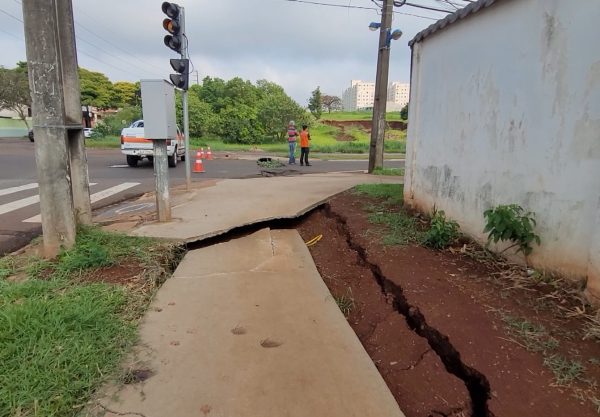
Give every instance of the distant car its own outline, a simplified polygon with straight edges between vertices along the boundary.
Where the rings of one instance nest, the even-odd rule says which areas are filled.
[[[28,137],[30,141],[30,142],[34,142],[34,136],[33,129],[30,129],[28,132]]]
[[[87,138],[91,137],[93,133],[93,129],[89,128],[84,128],[84,136]]]

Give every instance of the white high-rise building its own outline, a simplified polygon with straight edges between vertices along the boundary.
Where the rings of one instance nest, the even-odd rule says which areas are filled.
[[[351,80],[351,87],[344,91],[342,96],[343,108],[347,111],[353,111],[371,108],[373,107],[375,90],[375,83],[371,82],[366,82],[359,80]]]
[[[342,99],[343,109],[346,111],[351,111],[372,109],[374,104],[375,88],[375,83],[358,80],[352,80],[350,87],[343,92]],[[387,106],[387,111],[398,111],[407,104],[409,99],[410,85],[398,82],[391,82],[388,89]]]
[[[409,102],[410,94],[410,84],[397,82],[391,82],[388,87],[388,101],[396,104],[401,110]]]

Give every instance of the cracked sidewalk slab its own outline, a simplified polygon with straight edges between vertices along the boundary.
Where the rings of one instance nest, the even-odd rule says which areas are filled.
[[[152,376],[140,383],[124,385],[98,402],[101,416],[114,417],[117,413],[131,412],[148,417],[179,416],[260,417],[307,417],[311,416],[348,417],[371,416],[404,417],[388,388],[323,282],[305,245],[296,230],[275,230],[263,229],[251,235],[189,252],[172,278],[160,290],[141,327],[137,361],[152,370]]]
[[[192,197],[172,209],[173,221],[164,223],[148,223],[132,231],[133,235],[171,239],[190,243],[223,234],[236,228],[277,219],[291,219],[301,216],[326,201],[334,195],[344,191],[356,185],[366,183],[400,183],[402,178],[345,173],[329,173],[327,174],[313,174],[294,177],[277,177],[219,181],[212,186],[198,190]]]

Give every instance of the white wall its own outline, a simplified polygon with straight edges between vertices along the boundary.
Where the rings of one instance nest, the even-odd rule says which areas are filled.
[[[600,43],[599,39],[600,4],[598,0],[504,0],[491,7],[454,24],[414,45],[408,137],[405,201],[427,212],[435,207],[444,209],[448,216],[459,221],[464,231],[485,241],[483,210],[495,205],[517,203],[536,213],[543,246],[535,249],[529,260],[535,266],[557,271],[574,278],[589,277],[588,287],[600,297]]]

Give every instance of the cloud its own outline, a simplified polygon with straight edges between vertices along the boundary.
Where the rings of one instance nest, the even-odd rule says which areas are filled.
[[[267,79],[282,85],[301,104],[305,106],[311,91],[318,86],[326,93],[340,95],[352,79],[375,80],[378,34],[368,31],[368,23],[381,19],[375,11],[353,10],[296,3],[282,0],[182,0],[178,3],[186,8],[186,32],[189,39],[191,59],[201,78],[207,75],[227,79],[237,76],[250,80]],[[168,60],[177,56],[163,45],[162,12],[160,8],[161,1],[135,0],[75,0],[74,5],[80,66],[106,73],[112,80],[137,80],[145,78],[167,78],[171,71]],[[395,14],[393,27],[403,29],[404,37],[393,43],[390,64],[390,80],[409,81],[410,51],[406,43],[419,31],[431,24],[431,20]],[[22,24],[0,13],[0,43],[3,53],[0,57],[0,66],[13,67],[17,61],[25,58]],[[323,0],[330,3],[369,7],[374,6],[370,0]],[[4,2],[0,8],[19,17],[22,13],[17,0]],[[401,10],[427,16],[443,17],[438,13],[402,8]]]

